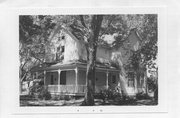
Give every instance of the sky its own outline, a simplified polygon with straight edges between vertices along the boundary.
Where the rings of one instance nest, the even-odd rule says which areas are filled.
[[[114,36],[116,35],[104,35],[104,36],[103,40],[107,42],[109,44],[111,44],[115,41]]]

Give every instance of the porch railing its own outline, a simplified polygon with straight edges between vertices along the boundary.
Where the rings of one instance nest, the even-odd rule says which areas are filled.
[[[56,92],[61,93],[85,93],[86,86],[84,85],[76,85],[78,86],[74,85],[48,85],[47,88],[48,86],[48,91],[52,93],[58,93]]]
[[[70,93],[72,94],[75,93],[85,93],[86,89],[86,85],[48,85],[47,88],[49,92],[54,93],[68,93],[66,94]],[[95,86],[95,90],[96,92],[100,92],[101,90],[106,89],[106,86]]]

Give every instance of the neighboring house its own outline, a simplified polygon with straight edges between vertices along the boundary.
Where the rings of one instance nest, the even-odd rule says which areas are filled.
[[[31,71],[35,73],[36,75],[39,71],[39,73],[43,73],[44,78],[44,84],[47,88],[50,93],[74,95],[84,95],[86,87],[86,70],[87,66],[86,59],[87,55],[84,43],[72,34],[69,30],[65,29],[60,32],[58,32],[53,36],[52,40],[53,48],[51,52],[52,56],[52,58],[56,58],[57,56],[57,52],[61,53],[62,62],[61,62],[47,66],[36,67]],[[95,91],[96,93],[100,92],[100,90],[111,88],[111,89],[115,89],[119,84],[119,72],[121,71],[111,65],[112,59],[114,55],[120,53],[120,59],[122,62],[122,64],[125,64],[127,60],[130,56],[131,54],[131,50],[135,51],[139,49],[141,40],[135,29],[134,29],[132,30],[131,30],[129,35],[127,39],[123,42],[123,47],[121,46],[120,48],[116,49],[111,48],[102,46],[98,46],[97,51],[97,58],[95,78]],[[135,79],[130,77],[130,79],[124,80],[128,82],[127,83],[128,92],[130,95],[134,95],[136,91],[135,92],[137,81],[136,83]],[[63,40],[58,40],[61,38]]]

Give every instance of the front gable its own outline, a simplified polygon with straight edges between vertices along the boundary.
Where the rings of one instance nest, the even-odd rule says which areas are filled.
[[[65,45],[64,56],[64,60],[62,61],[66,62],[75,60],[79,60],[80,56],[79,57],[80,53],[81,49],[82,51],[81,47],[82,49],[80,42],[79,41],[75,39],[67,33],[65,36]]]
[[[60,51],[60,56],[63,56],[63,58],[62,62],[76,61],[79,60],[87,60],[87,54],[85,44],[80,40],[75,37],[68,29],[63,28],[60,30],[59,28],[59,32],[56,33],[52,41],[54,45],[52,47],[53,51],[51,51],[51,54],[56,56],[51,56],[53,57],[57,56],[57,52]],[[108,48],[106,47],[98,46],[97,51],[97,61],[103,63],[108,63],[115,60],[112,59],[114,55],[119,54],[120,54],[122,63],[125,64],[131,55],[132,53],[132,51],[136,51],[141,48],[140,47],[141,40],[138,34],[136,29],[132,29],[129,34],[127,38],[123,43],[123,45],[117,49]],[[62,48],[62,47],[64,47],[63,52],[57,48],[63,49]],[[64,36],[63,40],[62,37],[62,36]]]
[[[137,30],[138,29],[132,29],[129,34],[127,38],[123,43],[124,47],[127,49],[129,49],[133,51],[138,51],[136,50],[140,49],[141,38],[138,33]]]

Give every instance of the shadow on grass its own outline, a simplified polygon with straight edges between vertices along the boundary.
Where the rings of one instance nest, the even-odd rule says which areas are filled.
[[[67,100],[43,100],[31,99],[27,98],[29,99],[20,99],[20,106],[24,107],[25,106],[82,106],[82,101],[83,103],[84,98],[73,99]],[[157,105],[157,102],[152,99],[141,99],[143,100],[129,99],[124,100],[120,99],[110,100],[111,99],[105,100],[99,99],[95,99],[95,106],[134,106],[151,105]]]

